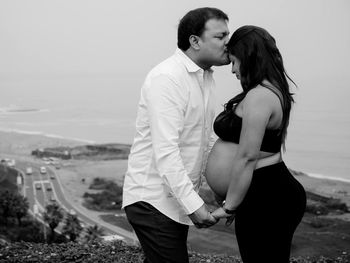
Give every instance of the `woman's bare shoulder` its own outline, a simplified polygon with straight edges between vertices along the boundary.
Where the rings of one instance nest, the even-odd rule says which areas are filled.
[[[244,100],[242,105],[242,109],[245,109],[247,113],[247,111],[260,112],[260,114],[264,113],[265,114],[270,115],[281,110],[281,105],[280,100],[277,95],[264,86],[259,85],[248,92]]]
[[[273,104],[277,103],[278,106],[280,103],[280,97],[279,99],[280,94],[279,90],[273,86],[268,88],[264,86],[260,85],[258,85],[247,93],[246,97],[248,101],[252,101],[255,103],[266,103]]]
[[[249,91],[246,95],[245,99],[249,100],[258,101],[262,101],[271,100],[271,99],[276,97],[276,93],[275,95],[272,91],[265,87],[260,85],[257,86]]]

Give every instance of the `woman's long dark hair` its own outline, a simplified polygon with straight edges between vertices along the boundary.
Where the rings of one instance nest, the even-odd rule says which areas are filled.
[[[241,27],[233,33],[227,46],[229,54],[233,55],[240,60],[240,74],[243,91],[228,102],[225,106],[225,111],[230,111],[234,104],[241,102],[249,91],[259,85],[272,89],[272,88],[262,82],[265,80],[269,81],[279,92],[282,98],[279,95],[282,105],[283,117],[281,129],[283,148],[285,151],[285,141],[292,103],[295,103],[289,88],[288,79],[295,84],[291,78],[287,74],[284,68],[282,57],[276,45],[275,39],[264,29],[259,27],[249,25]]]

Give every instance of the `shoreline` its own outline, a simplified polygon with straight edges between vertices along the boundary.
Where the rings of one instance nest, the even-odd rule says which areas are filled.
[[[309,173],[305,172],[305,174],[309,177],[315,178],[318,179],[322,179],[334,181],[338,181],[346,183],[349,183],[350,185],[350,179],[347,179],[339,177],[333,177],[320,174],[314,173]]]
[[[60,135],[54,134],[50,134],[38,131],[28,131],[13,129],[0,128],[0,133],[15,133],[19,135],[29,135],[40,136],[50,138],[57,139],[65,141],[74,141],[79,143],[92,144],[97,144],[97,142],[96,141],[84,139],[76,138],[65,137]],[[0,136],[1,138],[1,134]]]
[[[17,135],[21,137],[26,136],[38,136],[36,141],[49,141],[50,139],[62,142],[56,144],[61,147],[65,143],[69,144],[69,146],[72,142],[74,146],[78,145],[91,144],[103,144],[105,143],[100,143],[96,141],[92,140],[77,138],[65,137],[60,135],[54,134],[50,134],[38,131],[29,131],[13,129],[1,128],[0,126],[0,140],[5,135],[13,134],[13,137]],[[336,176],[331,176],[318,173],[309,172],[301,171],[295,167],[287,167],[306,175],[309,177],[317,179],[324,180],[338,181],[350,184],[350,179],[345,178]],[[56,143],[49,143],[48,147],[54,147]],[[0,155],[3,151],[2,146],[0,142]],[[39,142],[37,146],[41,146]],[[108,142],[111,143],[115,143],[117,142]],[[30,149],[31,151],[36,149]],[[118,142],[119,144],[123,142]],[[43,146],[45,149],[45,144]]]

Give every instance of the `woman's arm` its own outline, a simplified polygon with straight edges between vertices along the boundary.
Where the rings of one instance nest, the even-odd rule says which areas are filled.
[[[273,112],[274,100],[264,88],[258,87],[248,92],[248,93],[243,101],[242,118],[243,119],[240,139],[237,152],[232,163],[231,178],[227,193],[224,207],[229,210],[233,210],[237,208],[242,201],[250,185],[253,173],[259,157],[261,144],[265,131]],[[212,213],[216,218],[229,217],[221,207]]]

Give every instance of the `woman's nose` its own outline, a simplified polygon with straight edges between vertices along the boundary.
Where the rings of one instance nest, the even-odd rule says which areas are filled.
[[[226,47],[229,41],[229,37],[228,34],[225,38],[225,45]]]

